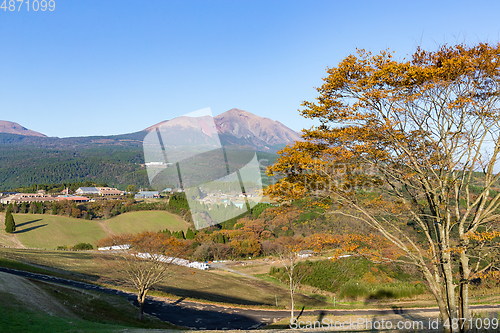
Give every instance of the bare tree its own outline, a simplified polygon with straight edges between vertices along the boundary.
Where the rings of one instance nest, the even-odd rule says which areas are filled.
[[[297,265],[298,267],[300,256],[299,258],[299,254],[303,246],[302,242],[289,239],[291,241],[289,243],[284,245],[278,252],[279,260],[285,270],[288,279],[288,286],[290,294],[291,305],[290,324],[294,323],[296,319],[294,313],[295,304],[295,300],[294,296],[305,274],[304,271],[299,271]]]
[[[145,300],[148,293],[152,288],[170,275],[172,262],[182,253],[183,246],[181,242],[173,237],[166,237],[165,235],[157,233],[145,233],[134,236],[124,236],[114,237],[107,239],[107,243],[115,246],[110,250],[111,256],[107,258],[106,262],[111,271],[112,276],[104,278],[104,280],[109,280],[116,284],[132,287],[137,291],[137,299],[139,306],[138,320],[143,321]]]

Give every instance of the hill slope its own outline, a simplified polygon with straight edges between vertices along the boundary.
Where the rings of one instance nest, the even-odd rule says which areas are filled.
[[[44,134],[30,130],[22,126],[17,123],[8,121],[1,121],[0,119],[0,133],[4,133],[21,135],[25,136],[46,137]]]
[[[34,214],[14,214],[17,228],[16,232],[11,235],[6,235],[2,227],[0,231],[0,245],[4,245],[13,246],[21,244],[26,247],[54,249],[58,246],[73,246],[81,242],[90,243],[95,246],[98,240],[104,238],[117,234],[126,233],[138,233],[144,231],[157,231],[166,229],[175,230],[187,230],[189,224],[176,215],[163,211],[146,211],[142,212],[137,212],[125,213],[113,218],[106,220],[96,220],[90,221],[61,216]],[[6,236],[14,236],[18,241],[11,240]]]

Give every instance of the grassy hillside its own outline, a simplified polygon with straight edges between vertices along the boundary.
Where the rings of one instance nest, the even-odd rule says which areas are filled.
[[[262,306],[275,307],[276,301],[281,309],[289,305],[289,292],[285,285],[278,285],[272,282],[240,276],[229,272],[216,270],[203,271],[190,268],[172,265],[170,269],[171,275],[154,288],[151,294],[178,298],[183,297],[214,302],[226,303],[250,306]],[[113,258],[101,252],[71,252],[17,249],[6,249],[0,248],[0,266],[6,266],[4,258],[44,266],[50,269],[57,269],[59,273],[64,273],[72,278],[77,278],[95,282],[104,277],[113,277],[114,272],[111,270]],[[310,297],[297,293],[297,304],[304,305],[308,307],[324,307],[328,305],[324,300]],[[7,261],[7,267],[18,267],[12,266],[12,262]],[[107,261],[111,260],[111,266]]]
[[[7,332],[110,332],[123,331],[133,328],[159,328],[168,329],[173,327],[167,323],[162,322],[154,317],[146,316],[143,322],[136,321],[137,309],[125,299],[121,297],[101,293],[93,291],[83,291],[20,277],[0,272],[0,296],[2,300],[0,307],[0,332]]]
[[[2,228],[0,230],[0,245],[11,246],[22,245],[29,247],[47,249],[54,249],[60,246],[72,246],[81,242],[93,244],[95,246],[98,240],[115,234],[126,233],[136,233],[144,231],[156,231],[168,228],[171,230],[186,230],[189,226],[189,224],[176,215],[163,211],[142,211],[123,214],[105,221],[99,220],[90,221],[60,216],[33,214],[14,214],[17,227],[16,233],[8,236]]]
[[[297,270],[305,275],[300,283],[319,289],[335,293],[342,298],[347,299],[365,299],[404,298],[413,297],[428,292],[427,287],[417,278],[421,275],[415,271],[411,271],[409,267],[404,267],[397,264],[376,264],[363,257],[354,256],[333,261],[332,260],[304,261],[298,264]],[[279,266],[270,268],[270,275],[276,277],[282,281],[287,281],[287,276],[284,268]]]
[[[190,225],[180,217],[176,215],[163,211],[140,211],[138,212],[132,212],[119,215],[103,222],[111,232],[116,234],[129,233],[138,233],[144,231],[157,231],[167,229],[173,231],[186,230]]]
[[[43,215],[35,214],[14,214],[16,225],[16,230],[15,234],[20,242],[27,247],[46,248],[48,249],[63,245],[74,245],[81,242],[91,243],[95,245],[98,240],[106,237],[107,234],[98,222],[84,220],[60,216]]]

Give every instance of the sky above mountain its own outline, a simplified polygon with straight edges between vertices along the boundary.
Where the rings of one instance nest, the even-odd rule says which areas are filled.
[[[18,12],[0,9],[0,119],[12,121],[50,136],[66,137],[128,133],[209,106],[215,116],[232,108],[239,108],[280,122],[296,131],[315,124],[301,117],[298,111],[301,101],[314,99],[328,67],[334,66],[358,47],[375,52],[387,48],[396,51],[396,57],[402,58],[413,52],[418,45],[431,50],[442,44],[489,42],[499,42],[500,26],[497,19],[500,3],[493,1],[482,1],[474,5],[464,1],[443,2],[431,1],[408,2],[400,1],[246,1],[80,0],[56,1],[56,11],[27,11],[25,3]]]

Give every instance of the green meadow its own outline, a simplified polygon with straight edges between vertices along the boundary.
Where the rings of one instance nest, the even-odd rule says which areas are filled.
[[[98,240],[114,235],[126,233],[137,233],[145,231],[157,231],[166,229],[173,230],[186,230],[190,225],[178,216],[164,211],[142,211],[122,214],[113,218],[105,220],[94,220],[90,221],[86,220],[67,217],[41,214],[14,214],[16,225],[16,230],[14,234],[7,235],[3,229],[0,232],[0,245],[12,246],[17,243],[29,248],[54,249],[60,246],[72,246],[79,243],[89,243],[96,246]]]

